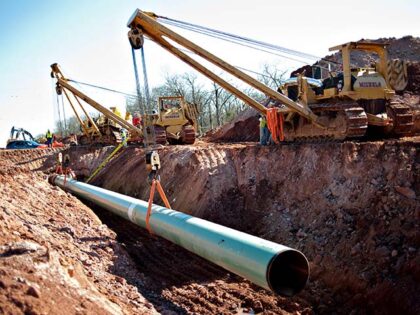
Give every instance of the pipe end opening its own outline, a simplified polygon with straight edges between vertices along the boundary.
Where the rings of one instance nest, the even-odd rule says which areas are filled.
[[[289,297],[293,296],[303,290],[309,278],[309,264],[305,256],[301,252],[294,250],[287,250],[280,253],[272,259],[267,271],[267,281],[272,291],[282,296]]]

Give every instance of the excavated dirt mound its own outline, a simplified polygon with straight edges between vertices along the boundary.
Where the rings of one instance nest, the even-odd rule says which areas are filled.
[[[259,137],[259,119],[258,112],[252,108],[248,108],[242,112],[237,116],[230,122],[216,129],[212,130],[205,134],[204,139],[211,142],[237,142],[254,141],[258,141]]]
[[[297,311],[308,310],[328,314],[332,313],[419,314],[420,303],[417,297],[420,274],[420,256],[418,250],[418,237],[420,209],[418,199],[420,193],[419,170],[419,137],[405,140],[384,142],[302,145],[263,147],[247,144],[226,145],[176,146],[160,150],[163,167],[162,182],[172,205],[175,209],[299,249],[306,254],[311,264],[312,274],[308,287],[294,301]],[[186,261],[192,261],[191,277],[150,274],[151,279],[171,284],[158,287],[157,291],[183,309],[193,313],[198,307],[199,313],[223,313],[229,310],[226,305],[238,306],[238,298],[233,292],[241,291],[253,301],[259,301],[258,305],[242,305],[268,313],[279,312],[274,305],[290,312],[290,305],[275,296],[265,300],[262,296],[272,296],[267,291],[260,295],[258,289],[249,284],[214,267],[168,245],[157,245],[165,248],[162,255],[155,252],[155,244],[139,232],[140,240],[124,233],[125,221],[112,225],[123,234],[122,240],[128,243],[128,249],[140,265],[149,251],[163,266],[172,266],[183,274],[189,272],[182,267]],[[146,176],[142,149],[129,148],[110,164],[95,180],[95,185],[147,200],[149,187],[143,181]],[[198,302],[199,306],[192,306],[190,297],[199,289],[206,298]],[[210,273],[203,278],[201,274],[203,268]],[[225,302],[213,302],[216,296]]]
[[[412,62],[414,63],[409,63],[407,67],[408,80],[408,84],[406,90],[413,93],[414,94],[420,95],[420,62]]]
[[[38,149],[16,150],[0,150],[0,161],[7,161],[9,166],[16,166],[26,171],[46,171],[50,169],[54,166],[55,162],[53,156],[59,152],[63,152],[64,148],[54,148],[52,149]]]
[[[406,36],[398,39],[394,38],[381,38],[373,40],[368,40],[368,41],[385,43],[389,44],[388,49],[388,56],[390,60],[396,58],[408,61],[409,62],[420,62],[420,37]],[[370,64],[371,60],[371,55],[361,51],[353,51],[351,58],[352,64],[361,67]],[[325,59],[337,62],[338,63],[342,63],[342,58],[341,53],[338,52],[331,55],[326,56]],[[365,41],[365,39],[361,39],[360,41]]]

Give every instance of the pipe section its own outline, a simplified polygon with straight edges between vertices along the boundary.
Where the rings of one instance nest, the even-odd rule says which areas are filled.
[[[300,251],[229,228],[170,209],[157,205],[153,205],[150,223],[153,233],[162,237],[256,284],[277,294],[288,297],[295,295],[305,287],[309,276],[309,267],[307,259]],[[50,182],[84,199],[92,202],[146,229],[145,220],[148,206],[147,202],[101,188],[73,180],[67,180],[64,185],[64,176],[51,176]]]

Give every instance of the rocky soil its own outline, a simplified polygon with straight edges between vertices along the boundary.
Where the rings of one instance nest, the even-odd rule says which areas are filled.
[[[55,151],[43,150],[30,150],[26,151],[0,151],[0,314],[131,314],[135,313],[148,314],[156,313],[154,307],[139,292],[138,288],[143,286],[142,275],[136,271],[135,265],[123,247],[116,240],[116,234],[105,226],[93,212],[76,198],[49,184],[44,174],[33,170],[46,167],[53,162],[51,155]],[[137,278],[136,286],[128,285],[125,279],[128,275]]]
[[[180,146],[162,149],[160,153],[163,162],[162,181],[172,205],[176,209],[302,250],[309,258],[312,268],[312,277],[307,289],[300,296],[299,305],[311,304],[311,310],[317,313],[395,313],[414,314],[420,312],[420,304],[416,296],[420,276],[418,247],[419,243],[418,226],[420,211],[418,199],[420,193],[419,174],[419,137],[397,141],[311,145],[288,145],[277,147],[260,147],[253,144],[219,145],[202,144],[194,147]],[[143,199],[148,198],[148,187],[141,179],[146,177],[141,149],[130,148],[109,165],[109,169],[101,173],[95,181],[96,185]],[[132,244],[134,252],[139,250],[139,245]],[[177,300],[177,304],[186,306],[185,302]]]
[[[418,314],[420,310],[418,296],[420,276],[419,232],[420,202],[420,136],[398,140],[357,143],[353,142],[262,147],[253,143],[219,144],[200,142],[193,146],[170,146],[159,149],[163,167],[161,172],[162,182],[173,208],[301,250],[309,259],[312,273],[307,288],[295,298],[287,299],[276,296],[164,240],[152,236],[130,223],[90,204],[84,204],[72,196],[47,183],[46,174],[51,172],[56,151],[0,151],[0,313],[12,314],[73,313],[88,314],[93,313],[232,314],[400,314]],[[149,187],[147,183],[143,149],[129,146],[94,179],[93,184],[142,199],[148,199]],[[112,148],[68,148],[74,168],[80,179],[86,178]]]

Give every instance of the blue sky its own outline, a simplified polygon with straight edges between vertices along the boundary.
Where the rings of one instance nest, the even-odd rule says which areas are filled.
[[[83,1],[79,0],[63,1],[0,0],[0,147],[4,146],[12,125],[25,128],[35,134],[41,133],[54,126],[54,113],[53,92],[48,69],[51,63],[58,62],[68,77],[126,91],[133,91],[135,86],[130,49],[127,38],[126,22],[136,8],[166,16],[242,35],[320,56],[327,54],[329,47],[348,41],[362,38],[399,37],[406,35],[420,36],[420,6],[418,1],[376,1],[317,1],[281,1],[277,0],[253,1],[248,0],[176,1],[163,0],[145,1],[119,0]],[[289,60],[278,58],[188,33],[179,30],[184,35],[235,65],[257,70],[266,62],[277,64],[280,69],[293,69],[300,65]],[[160,84],[165,74],[192,70],[151,42],[146,42],[145,50],[148,64],[149,79],[152,86]],[[87,90],[90,95],[108,106],[116,104],[124,108],[124,100],[114,96]]]

